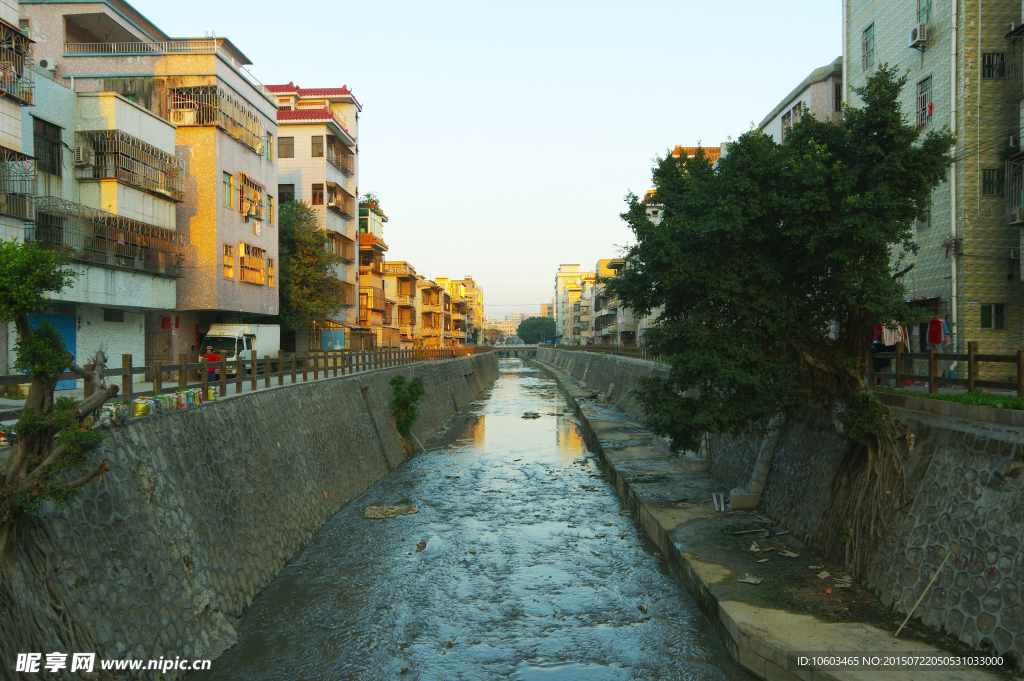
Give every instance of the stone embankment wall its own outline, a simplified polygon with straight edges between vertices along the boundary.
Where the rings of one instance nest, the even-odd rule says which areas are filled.
[[[911,503],[893,522],[894,530],[875,558],[866,582],[885,604],[905,613],[913,606],[950,550],[950,557],[915,614],[932,627],[941,628],[974,647],[1013,657],[1019,669],[1024,658],[1024,603],[1021,595],[1024,573],[1024,413],[963,405],[920,398],[879,395],[915,435],[914,448],[905,464]],[[817,545],[822,513],[847,444],[837,426],[840,414],[819,411],[787,418],[775,450],[773,462],[759,507],[804,541]],[[537,358],[572,372],[573,376],[602,391],[613,384],[613,401],[622,400],[620,407],[634,418],[643,419],[622,395],[631,390],[637,377],[664,375],[665,366],[607,355],[540,349]],[[717,437],[708,442],[712,473],[732,488],[748,486],[761,441],[754,439]]]
[[[96,638],[101,658],[213,658],[236,641],[233,622],[327,519],[404,461],[403,444],[389,411],[393,392],[387,381],[399,373],[424,379],[425,395],[418,404],[419,419],[411,431],[423,441],[499,376],[496,356],[488,353],[465,358],[418,364],[243,394],[183,410],[131,420],[125,428],[111,430],[100,454],[112,467],[99,484],[91,483],[65,511],[48,513],[57,549],[66,555],[59,577],[83,621]]]

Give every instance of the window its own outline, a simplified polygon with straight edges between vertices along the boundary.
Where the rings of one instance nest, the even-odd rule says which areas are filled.
[[[103,309],[103,322],[124,322],[124,310]]]
[[[919,23],[927,23],[931,21],[932,15],[932,0],[918,0],[918,10],[917,14]]]
[[[291,102],[289,98],[278,98],[278,109],[288,111],[292,110]]]
[[[61,136],[62,128],[37,118],[33,118],[34,124],[34,145],[37,170],[43,172],[62,177],[63,157],[63,149]]]
[[[834,112],[842,112],[842,83],[837,81],[834,85]]]
[[[324,157],[324,136],[312,136],[311,140],[312,152],[312,157]]]
[[[278,184],[278,193],[279,201],[283,203],[295,200],[295,188],[294,184]]]
[[[278,141],[279,146],[278,153],[279,158],[294,158],[294,137],[280,137]]]
[[[265,155],[268,162],[273,163],[274,159],[274,142],[272,133],[268,132],[266,135],[266,141],[264,147]]]
[[[234,203],[233,192],[234,180],[231,174],[224,172],[222,178],[222,183],[223,195],[222,197],[223,205],[229,207],[233,207]]]
[[[1006,325],[1005,304],[983,304],[981,307],[981,328],[992,330],[1006,330]]]
[[[874,28],[873,24],[865,29],[862,34],[862,68],[865,70],[869,69],[874,65],[875,57]]]
[[[30,21],[27,19],[19,19],[19,27],[22,33],[27,37],[31,38],[30,31]]]
[[[268,214],[267,219],[268,223],[272,226],[275,224],[274,205],[274,200],[273,196],[267,195],[268,209]]]
[[[275,270],[274,259],[267,259],[267,283],[270,288],[274,288]]]
[[[928,77],[918,83],[917,88],[917,128],[925,127],[929,122],[932,115],[931,86],[931,77]]]
[[[787,130],[791,127],[792,123],[792,115],[791,111],[787,111],[783,114],[781,123],[782,133],[782,138],[784,141]]]
[[[263,285],[265,282],[265,250],[256,247],[249,244],[239,243],[239,260],[240,280],[249,283]]]
[[[982,79],[997,80],[1002,80],[1005,76],[1005,53],[984,53],[982,56]]]
[[[932,224],[931,219],[931,209],[929,205],[917,221],[917,231],[920,232],[926,231],[931,228]]]
[[[234,279],[234,249],[233,245],[225,244],[223,246],[223,256],[222,260],[223,268],[223,277],[230,279]]]
[[[982,169],[982,194],[989,196],[1000,196],[1003,194],[1004,180],[1004,171],[1001,167],[997,169]]]
[[[324,205],[324,184],[312,184],[312,205]]]

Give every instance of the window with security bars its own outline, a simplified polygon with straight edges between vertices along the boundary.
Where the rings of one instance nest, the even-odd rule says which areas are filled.
[[[929,205],[919,217],[916,223],[918,232],[926,231],[931,228],[932,224],[931,208]]]
[[[792,125],[792,115],[791,111],[788,111],[783,114],[781,121],[781,136],[784,141],[786,134],[788,130]]]
[[[981,328],[988,330],[1006,330],[1006,323],[1005,304],[984,304],[980,306],[981,318]]]
[[[34,146],[37,171],[51,174],[58,177],[62,176],[63,158],[63,148],[61,136],[62,128],[41,119],[33,118]]]
[[[245,243],[239,243],[239,260],[240,280],[244,282],[261,285],[265,284],[266,267],[265,250]]]
[[[869,69],[874,65],[875,59],[875,50],[874,25],[872,24],[865,29],[862,34],[862,68],[865,70]]]
[[[834,112],[842,112],[842,82],[836,82],[833,87],[834,107]]]
[[[918,23],[926,23],[931,21],[932,15],[932,0],[918,0]]]
[[[234,279],[234,266],[235,262],[234,255],[234,246],[229,244],[224,244],[223,247],[222,266],[223,270],[223,275],[225,278]]]
[[[267,259],[267,283],[269,288],[274,288],[275,284],[275,263],[274,259]]]
[[[982,169],[982,194],[988,196],[1002,196],[1005,178],[1003,167],[995,169]]]
[[[1005,78],[1005,53],[984,53],[982,56],[982,79],[991,80],[1001,80]]]
[[[917,83],[917,128],[925,127],[930,121],[932,114],[932,97],[931,93],[932,87],[932,80],[930,76]]]

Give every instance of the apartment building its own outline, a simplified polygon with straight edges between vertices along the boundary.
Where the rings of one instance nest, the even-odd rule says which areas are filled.
[[[33,323],[50,322],[61,334],[69,351],[88,359],[101,347],[112,362],[119,362],[122,354],[132,354],[140,363],[147,354],[146,315],[159,319],[164,340],[180,327],[180,315],[175,314],[177,281],[181,274],[188,243],[176,229],[178,208],[184,197],[182,163],[176,155],[175,126],[114,92],[76,92],[44,70],[37,79],[35,106],[23,110],[22,128],[35,131],[25,139],[24,150],[35,158],[36,188],[31,207],[34,219],[26,224],[24,240],[67,253],[77,275],[69,287],[53,295],[51,308],[33,317]],[[75,381],[66,381],[59,387],[72,388]]]
[[[473,279],[472,275],[467,275],[462,279],[457,281],[463,285],[464,294],[466,305],[466,332],[467,344],[474,344],[480,342],[483,325],[484,297],[484,289]]]
[[[357,249],[358,125],[362,106],[346,86],[338,88],[302,88],[290,82],[285,85],[268,85],[267,89],[276,96],[278,129],[277,148],[278,179],[276,191],[278,204],[292,200],[305,201],[318,214],[321,227],[328,235],[330,249],[344,260],[334,271],[344,289],[346,306],[331,318],[324,329],[297,330],[296,348],[351,348],[351,330],[358,326],[360,273],[356,258]]]
[[[447,295],[446,302],[446,328],[450,334],[450,346],[461,347],[467,345],[467,313],[469,305],[464,284],[460,281],[438,277],[435,281],[445,289]]]
[[[582,292],[582,278],[584,273],[580,272],[578,264],[561,264],[555,276],[555,298],[554,307],[556,326],[556,341],[570,345],[572,338],[572,318],[573,306]]]
[[[805,114],[811,115],[820,120],[838,122],[842,119],[843,89],[843,57],[840,56],[830,64],[815,69],[760,122],[759,129],[772,137],[778,144],[783,141],[787,130]]]
[[[385,298],[395,301],[395,312],[394,324],[399,329],[401,347],[407,349],[420,346],[417,342],[418,310],[422,309],[422,305],[418,304],[419,292],[419,278],[413,266],[406,261],[384,261],[383,266],[383,273]]]
[[[416,284],[419,294],[415,300],[416,308],[415,347],[432,348],[442,347],[444,343],[443,332],[444,327],[443,306],[444,288],[434,281],[418,275]]]
[[[955,158],[946,182],[933,190],[929,214],[915,225],[918,253],[909,259],[916,265],[904,278],[914,313],[913,350],[927,350],[927,322],[936,317],[946,320],[952,333],[952,343],[933,346],[940,350],[966,351],[968,341],[978,341],[981,352],[1004,353],[1021,348],[1023,290],[1020,255],[1024,222],[1024,165],[1020,142],[1024,33],[1021,29],[1021,3],[999,0],[983,3],[941,3],[928,0],[901,0],[885,3],[848,0],[844,17],[844,99],[854,106],[862,105],[853,88],[863,85],[880,63],[894,65],[909,81],[900,98],[905,114],[923,131],[950,129],[956,137]]]
[[[55,80],[68,85],[75,93],[114,93],[175,126],[174,147],[182,169],[178,175],[183,194],[181,205],[175,210],[173,230],[185,245],[181,276],[176,279],[176,305],[174,315],[147,314],[147,358],[175,357],[183,351],[194,361],[201,338],[212,323],[278,314],[276,208],[273,195],[277,184],[274,144],[277,133],[276,97],[245,68],[250,62],[230,40],[223,38],[172,39],[124,0],[90,4],[61,0],[33,0],[20,5],[21,23],[36,41],[35,54],[46,61]],[[152,184],[155,178],[146,176],[141,183]],[[54,133],[41,123],[43,135]],[[120,208],[129,199],[118,198]],[[108,207],[105,193],[102,208]]]
[[[353,329],[351,347],[357,350],[375,348],[401,348],[401,332],[394,324],[397,300],[387,298],[384,285],[384,255],[389,248],[383,237],[384,224],[389,220],[376,202],[360,201],[359,214],[359,280],[360,284],[359,309],[359,326]]]

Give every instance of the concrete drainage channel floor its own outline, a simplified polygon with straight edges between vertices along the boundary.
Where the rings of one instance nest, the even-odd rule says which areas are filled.
[[[551,379],[515,360],[503,360],[501,378],[444,431],[425,443],[429,452],[409,461],[332,518],[248,609],[238,625],[239,643],[213,662],[211,671],[191,674],[188,681],[221,680],[435,679],[596,680],[753,680],[732,660],[700,611],[669,571],[660,553],[628,516],[620,516],[621,505],[582,440],[574,417]],[[420,512],[385,520],[364,519],[367,505],[417,506]],[[523,419],[524,412],[537,412],[541,418]]]

